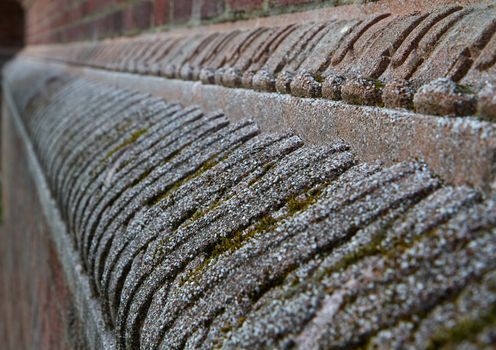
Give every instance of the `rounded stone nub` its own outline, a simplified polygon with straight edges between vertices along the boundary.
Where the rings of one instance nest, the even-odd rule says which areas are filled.
[[[200,72],[199,77],[200,81],[204,84],[214,84],[215,70],[211,68],[203,68]]]
[[[225,71],[223,68],[218,68],[220,69],[215,70],[214,75],[214,83],[217,85],[222,85],[223,76]]]
[[[183,80],[193,80],[193,68],[191,65],[187,64],[185,64],[179,69],[178,76]]]
[[[259,91],[274,92],[275,90],[275,80],[273,74],[265,70],[260,70],[253,75],[252,80],[252,86],[255,90]]]
[[[413,101],[415,110],[420,113],[451,116],[472,115],[476,112],[476,101],[475,97],[468,89],[457,84],[451,80],[446,78],[440,78],[424,85],[418,90],[414,97]]]
[[[289,94],[291,91],[291,83],[294,77],[293,73],[286,71],[282,71],[284,72],[279,73],[276,80],[275,85],[276,91],[280,93],[285,93]]]
[[[240,87],[241,85],[242,75],[239,69],[233,68],[229,68],[225,69],[222,81],[224,86],[234,88]]]
[[[117,64],[113,62],[108,62],[110,63],[106,63],[105,68],[107,70],[111,71],[115,71],[117,66]]]
[[[163,66],[161,70],[162,75],[170,79],[175,78],[176,74],[176,66],[172,64],[167,64]]]
[[[291,82],[290,85],[290,89],[291,93],[295,96],[302,97],[320,97],[322,93],[322,84],[316,78],[316,77],[309,72],[304,71],[297,74]]]
[[[480,117],[494,121],[496,121],[496,84],[491,82],[487,82],[480,91],[478,95],[477,108],[477,113]]]
[[[363,105],[367,105],[371,106],[382,105],[382,93],[383,83],[378,80],[360,77],[349,79],[343,84],[341,91],[342,96],[343,100],[350,104]]]
[[[255,72],[250,70],[243,73],[241,80],[241,84],[243,88],[250,89],[252,89],[253,85],[253,78],[255,74]]]
[[[160,65],[156,63],[150,64],[148,74],[152,75],[156,75],[156,76],[160,75]]]
[[[199,80],[199,76],[201,71],[201,69],[200,67],[192,66],[192,80],[197,81]]]
[[[334,74],[329,74],[324,80],[322,84],[322,97],[332,100],[341,100],[342,97],[341,92],[342,87],[346,80],[346,78],[340,75]]]
[[[386,83],[383,89],[382,95],[382,99],[386,107],[393,108],[400,108],[413,109],[413,99],[415,92],[415,90],[412,85],[408,81],[400,79],[396,79]]]

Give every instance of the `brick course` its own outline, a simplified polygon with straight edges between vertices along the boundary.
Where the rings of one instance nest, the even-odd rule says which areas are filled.
[[[230,8],[234,11],[249,11],[259,9],[263,7],[264,1],[262,0],[227,0],[227,3]]]
[[[134,34],[159,27],[166,27],[160,29],[168,29],[180,26],[230,21],[242,18],[250,18],[297,11],[354,2],[362,2],[358,0],[347,0],[343,1],[331,0],[126,0],[33,0],[27,8],[27,40],[29,44],[40,44],[89,40],[95,40],[127,34]]]

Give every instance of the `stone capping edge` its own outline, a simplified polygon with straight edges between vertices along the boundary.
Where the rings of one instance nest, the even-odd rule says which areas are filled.
[[[496,120],[495,101],[491,98],[496,90],[494,78],[494,50],[496,43],[496,7],[494,3],[483,1],[466,7],[453,4],[436,7],[426,6],[405,6],[410,10],[377,6],[372,12],[362,11],[338,12],[330,18],[317,18],[313,21],[303,21],[297,16],[293,20],[275,27],[256,25],[252,28],[237,28],[231,24],[216,32],[197,28],[189,34],[169,32],[101,41],[91,41],[26,47],[22,55],[75,65],[143,75],[158,76],[232,88],[241,88],[263,92],[276,92],[304,98],[315,98],[345,102],[352,105],[374,106],[409,110],[424,114],[443,116],[477,116],[492,121]],[[477,31],[471,27],[473,22],[478,22]]]
[[[493,191],[496,186],[494,174],[494,161],[496,153],[496,124],[471,117],[459,118],[439,117],[416,113],[409,111],[367,106],[350,105],[340,101],[307,98],[303,99],[293,96],[259,92],[245,89],[227,88],[215,85],[206,85],[195,82],[126,73],[105,71],[97,68],[79,67],[51,61],[22,57],[25,61],[116,86],[146,92],[171,102],[178,102],[185,106],[196,105],[206,112],[215,112],[221,110],[233,121],[249,117],[256,121],[261,129],[272,133],[290,128],[307,143],[316,145],[341,140],[351,145],[354,152],[360,161],[369,162],[379,160],[390,166],[398,161],[416,159],[426,162],[432,171],[449,183],[457,185],[464,184],[475,187],[484,192]]]
[[[64,222],[49,189],[48,185],[30,139],[18,111],[9,88],[8,82],[4,80],[2,84],[4,100],[26,150],[29,170],[34,181],[44,214],[46,218],[51,237],[54,243],[66,277],[68,281],[68,285],[73,295],[80,319],[84,324],[86,338],[90,349],[103,349],[110,350],[117,349],[114,337],[110,330],[106,329],[101,306],[97,300],[91,294],[88,276],[83,274],[80,260],[71,242]]]

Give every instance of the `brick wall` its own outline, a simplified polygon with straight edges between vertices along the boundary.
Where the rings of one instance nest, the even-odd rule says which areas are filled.
[[[126,0],[25,0],[24,5],[27,10],[27,41],[31,44],[54,43],[87,40],[95,40],[110,37],[135,34],[146,30],[170,28],[228,21],[313,9],[325,6],[333,6],[355,2],[364,2],[368,0]]]
[[[4,213],[4,221],[0,227],[0,348],[5,350],[36,349],[45,350],[87,349],[84,331],[77,315],[76,306],[60,262],[45,219],[28,166],[24,146],[20,139],[4,104],[2,143],[2,177],[3,187],[2,206]]]

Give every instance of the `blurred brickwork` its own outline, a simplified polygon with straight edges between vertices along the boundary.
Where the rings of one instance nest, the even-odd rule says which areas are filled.
[[[3,201],[4,221],[0,228],[0,349],[5,350],[40,349],[45,350],[87,349],[82,326],[77,316],[76,307],[54,245],[51,239],[41,205],[36,194],[36,189],[29,170],[24,146],[18,136],[5,104],[4,106],[2,144],[3,152]]]
[[[251,18],[345,4],[366,2],[368,0],[21,0],[27,11],[27,42],[31,44],[54,43],[99,39],[124,35],[129,35],[152,29],[162,29],[238,20],[238,19]]]

